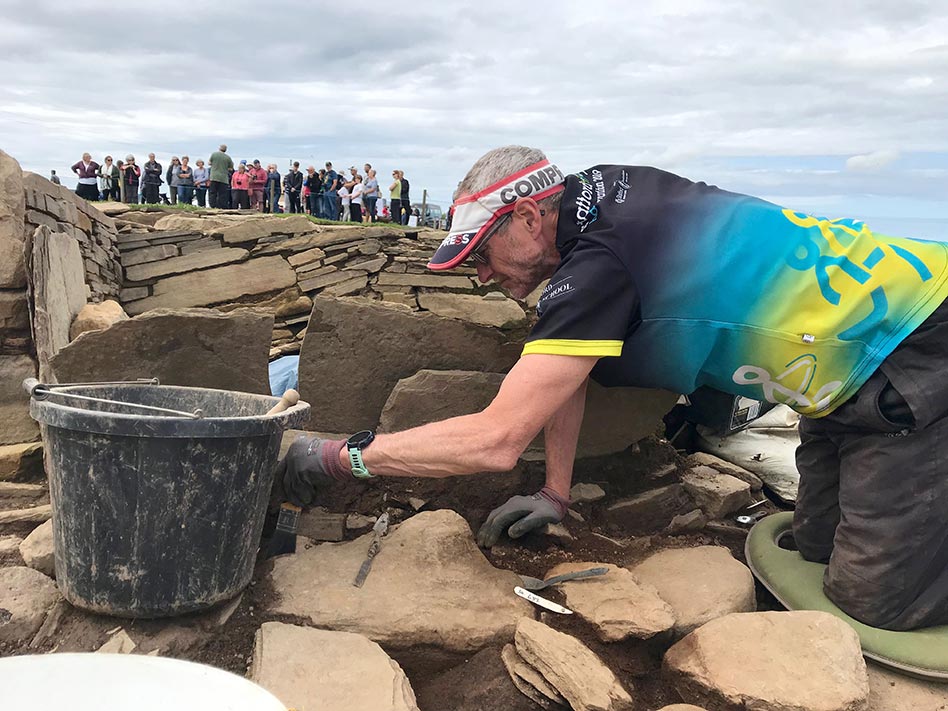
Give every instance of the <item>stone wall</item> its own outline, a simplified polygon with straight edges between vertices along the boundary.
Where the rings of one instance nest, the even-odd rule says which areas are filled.
[[[26,229],[31,233],[37,226],[46,225],[52,232],[67,234],[78,241],[84,263],[87,285],[90,291],[90,301],[97,303],[107,298],[117,298],[122,280],[122,272],[116,240],[116,229],[113,219],[101,212],[88,202],[76,196],[74,192],[33,173],[25,172],[23,176],[23,186],[25,197],[25,217]]]
[[[446,275],[430,273],[425,266],[445,233],[422,229],[403,229],[388,225],[362,226],[320,226],[300,215],[278,216],[195,213],[157,209],[125,211],[123,206],[109,206],[118,227],[118,248],[125,275],[119,299],[129,314],[136,315],[151,309],[211,306],[225,311],[248,304],[273,311],[276,319],[271,357],[299,352],[314,296],[362,296],[509,331],[523,331],[528,323],[527,302],[520,303],[477,281],[475,269],[459,268]]]
[[[118,295],[122,277],[114,221],[68,189],[55,185],[42,177],[22,170],[16,160],[0,150],[0,447],[36,440],[40,432],[28,414],[27,399],[20,386],[22,379],[37,375],[36,348],[31,312],[41,311],[52,305],[31,303],[44,297],[29,290],[32,282],[26,250],[37,227],[46,227],[55,236],[65,235],[76,243],[81,256],[84,285],[79,281],[79,301],[98,301]]]

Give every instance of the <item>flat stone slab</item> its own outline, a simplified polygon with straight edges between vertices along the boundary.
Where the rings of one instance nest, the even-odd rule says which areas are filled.
[[[36,365],[29,355],[0,355],[0,424],[0,446],[14,445],[39,439],[39,427],[29,414],[29,402],[21,386],[23,379],[37,377]],[[1,471],[18,470],[24,453],[17,450],[3,450],[0,462]],[[5,477],[0,473],[0,479]]]
[[[567,701],[574,711],[630,711],[633,707],[632,699],[609,668],[587,647],[576,638],[553,629],[531,618],[523,617],[517,624],[515,639],[516,650],[525,661],[539,672]]]
[[[711,620],[734,612],[750,612],[757,609],[753,576],[747,567],[732,557],[726,548],[718,546],[700,546],[692,548],[668,549],[654,554],[631,569],[633,576],[641,583],[651,586],[670,605],[676,616],[675,634],[681,637]]]
[[[670,648],[664,658],[663,673],[686,701],[722,711],[744,711],[748,709],[765,709],[777,711],[864,711],[870,693],[866,667],[855,630],[829,613],[809,611],[733,614],[709,622]]]
[[[499,390],[504,378],[504,373],[461,370],[441,370],[425,369],[398,381],[392,389],[381,413],[380,429],[384,431],[398,431],[452,417],[479,412],[489,405]],[[663,416],[674,404],[674,396],[666,391],[632,388],[606,388],[591,382],[588,387],[584,418],[578,442],[577,457],[588,457],[621,451],[654,431]],[[529,447],[542,449],[544,445],[542,432]]]
[[[234,244],[252,242],[276,235],[296,235],[319,231],[318,226],[301,215],[292,215],[287,217],[270,217],[255,219],[247,219],[241,222],[220,228],[217,232],[225,244]]]
[[[290,556],[275,558],[269,581],[277,595],[266,607],[267,614],[295,615],[321,628],[360,633],[390,649],[404,649],[424,645],[451,652],[470,653],[489,645],[509,642],[520,616],[533,614],[532,606],[511,593],[520,580],[514,573],[493,568],[477,547],[466,521],[453,511],[442,510],[417,514],[398,526],[383,539],[381,549],[362,588],[352,586],[372,538],[371,534],[346,543],[318,545]]]
[[[501,653],[501,658],[514,684],[521,692],[535,703],[545,708],[551,708],[552,704],[565,705],[565,700],[553,686],[535,669],[526,662],[519,654],[513,644],[506,644]]]
[[[526,320],[526,314],[517,302],[511,299],[497,300],[487,300],[477,295],[428,292],[418,294],[418,303],[421,308],[448,318],[455,318],[493,327],[512,327],[524,325]]]
[[[302,627],[278,622],[265,622],[256,633],[253,661],[249,678],[273,694],[289,708],[318,710],[343,709],[347,711],[418,711],[414,693],[408,679],[398,664],[387,655],[378,644],[359,634]]]
[[[243,297],[280,291],[296,284],[296,274],[284,258],[277,256],[252,259],[246,262],[208,269],[203,271],[163,278],[155,283],[150,297],[124,304],[128,314],[139,314],[155,308],[173,308],[205,306],[236,301]],[[198,256],[203,253],[188,256]]]
[[[126,266],[125,275],[127,282],[141,282],[165,276],[190,272],[242,261],[250,256],[246,249],[232,248],[221,248],[197,252],[181,256],[138,264],[133,266]]]
[[[383,273],[379,275],[377,283],[381,286],[404,286],[438,288],[453,288],[470,290],[473,285],[470,278],[461,276],[447,276],[427,274],[409,274]]]
[[[47,612],[61,597],[54,581],[41,573],[27,567],[15,566],[0,569],[0,642],[18,644],[31,640],[42,624]]]
[[[398,381],[413,375],[422,369],[450,370],[454,369],[477,370],[496,373],[506,370],[516,362],[521,346],[496,329],[444,318],[425,312],[411,312],[404,308],[366,299],[316,297],[314,302],[301,353],[299,367],[299,389],[303,400],[320,403],[312,411],[310,425],[314,429],[333,432],[355,431],[376,425],[387,399]],[[351,373],[364,371],[373,373],[356,385],[351,382]]]
[[[605,642],[615,642],[629,638],[648,639],[672,629],[676,621],[673,609],[649,586],[639,583],[629,570],[610,564],[591,562],[573,562],[560,564],[548,571],[545,578],[597,567],[607,567],[609,572],[602,576],[562,583],[557,586],[566,597],[566,606],[592,625],[600,639]]]
[[[160,309],[115,324],[104,330],[85,333],[63,349],[51,362],[59,382],[87,382],[135,379],[142,377],[157,377],[162,384],[214,388],[264,394],[269,394],[268,356],[274,319],[269,313],[244,309],[227,313],[206,309],[190,309],[170,310]]]
[[[609,522],[630,532],[647,532],[666,527],[675,517],[686,513],[694,509],[694,502],[679,482],[652,489],[628,498],[619,500],[608,506],[605,513]]]
[[[708,466],[739,479],[750,485],[752,491],[756,492],[762,489],[763,483],[759,477],[751,471],[706,452],[696,452],[690,455],[690,460],[695,464]]]
[[[884,668],[869,661],[867,667],[870,693],[869,698],[869,711],[948,711],[948,684],[912,678]]]

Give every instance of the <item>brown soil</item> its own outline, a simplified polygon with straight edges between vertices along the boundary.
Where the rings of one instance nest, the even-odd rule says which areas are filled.
[[[0,656],[51,651],[92,651],[102,644],[116,627],[123,626],[139,643],[139,652],[159,648],[162,655],[202,662],[243,675],[252,659],[254,634],[263,622],[273,620],[304,624],[303,620],[259,614],[274,593],[265,580],[271,562],[261,561],[236,610],[222,628],[212,624],[216,611],[164,621],[131,621],[86,614],[68,606],[55,634],[38,648],[0,646]],[[677,537],[658,533],[630,536],[605,525],[601,504],[574,505],[584,521],[568,516],[564,522],[574,539],[563,543],[533,533],[515,542],[505,540],[485,553],[495,566],[542,578],[553,565],[568,561],[607,562],[625,566],[663,548],[722,544],[741,561],[746,530],[735,524]],[[475,531],[490,510],[511,496],[539,489],[543,482],[543,463],[522,462],[513,473],[451,479],[391,479],[335,486],[320,492],[319,504],[335,512],[355,512],[374,516],[387,509],[396,523],[416,513],[408,499],[424,499],[423,510],[449,508],[460,512]],[[521,696],[513,696],[517,704],[503,700],[513,687],[498,674],[499,649],[460,661],[456,668],[404,665],[425,711],[450,708],[479,709],[477,688],[499,690],[492,708],[534,708],[530,702],[521,706]],[[638,710],[654,709],[678,700],[661,682],[661,657],[669,640],[602,644],[579,617],[543,613],[540,619],[554,627],[577,637],[598,654],[631,690]],[[660,440],[646,440],[623,454],[578,462],[575,480],[598,483],[608,491],[608,501],[655,487],[676,476],[666,465],[682,463],[674,450]],[[759,589],[760,609],[779,609],[772,596]],[[28,534],[31,524],[0,529],[0,534]],[[16,552],[0,558],[0,566],[21,565]],[[555,588],[541,594],[560,603],[564,602]],[[659,479],[650,475],[665,470]],[[272,530],[272,519],[264,532]]]

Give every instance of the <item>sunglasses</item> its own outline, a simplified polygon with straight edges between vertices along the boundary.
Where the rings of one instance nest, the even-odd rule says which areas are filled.
[[[489,258],[485,253],[485,249],[488,242],[495,234],[497,234],[504,225],[512,219],[512,211],[500,218],[494,226],[490,233],[485,236],[471,252],[468,258],[479,264],[485,265],[489,265]],[[540,210],[540,215],[545,216],[546,210]]]

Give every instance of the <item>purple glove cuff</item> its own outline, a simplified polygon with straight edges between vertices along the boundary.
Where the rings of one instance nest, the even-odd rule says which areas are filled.
[[[536,494],[543,498],[551,504],[557,511],[561,519],[565,516],[567,510],[570,504],[570,500],[564,498],[550,488],[545,486]]]
[[[346,440],[330,440],[314,439],[307,451],[308,455],[319,457],[322,469],[327,475],[338,481],[346,481],[353,478],[351,469],[341,463],[339,453],[346,444]]]

